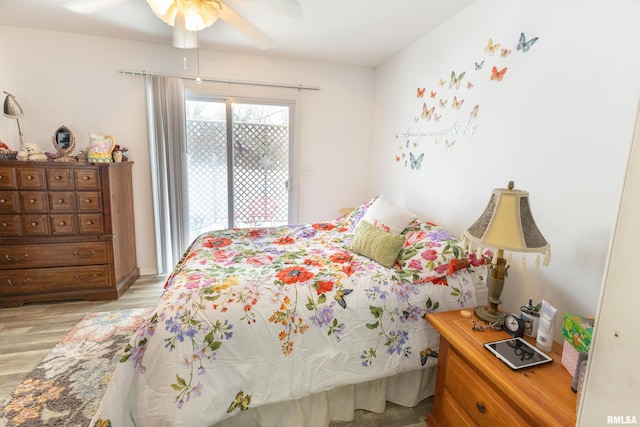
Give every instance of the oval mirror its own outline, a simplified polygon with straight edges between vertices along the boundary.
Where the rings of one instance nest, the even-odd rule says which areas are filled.
[[[55,132],[52,138],[53,145],[55,149],[60,155],[54,161],[74,161],[76,160],[68,155],[74,150],[75,146],[75,138],[73,134],[69,128],[65,126],[60,126]]]

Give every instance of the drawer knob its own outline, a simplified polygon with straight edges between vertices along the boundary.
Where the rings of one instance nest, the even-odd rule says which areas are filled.
[[[87,225],[92,225],[93,223],[93,222],[89,220],[89,221],[86,222]]]
[[[484,414],[486,411],[486,407],[480,402],[476,402],[476,407],[478,411],[482,414]]]
[[[92,257],[95,253],[95,251],[94,250],[90,250],[89,252],[85,254],[81,254],[77,251],[74,251],[73,254],[75,256],[83,258],[87,258]]]
[[[38,223],[37,222],[33,222],[32,221],[31,226],[35,226],[34,227],[38,225]]]
[[[65,224],[65,222],[63,221],[61,221],[57,224],[60,226],[64,226]]]
[[[91,202],[91,200],[90,199],[86,199],[85,202],[86,204],[90,204]]]
[[[9,225],[5,222],[4,222],[0,225],[3,227],[7,227]]]
[[[21,282],[14,283],[9,279],[7,279],[7,282],[9,286],[23,286],[29,283],[30,281],[29,277]]]
[[[36,202],[36,200],[34,199],[29,199],[29,203],[31,204],[35,204]]]
[[[54,179],[56,180],[60,180],[63,178],[61,176],[57,175],[56,175]]]
[[[5,254],[4,258],[9,262],[17,262],[21,261],[25,259],[29,256],[28,254],[24,254],[20,257],[16,258],[12,258],[9,254]]]
[[[27,181],[33,180],[33,177],[30,175],[29,174],[26,178]]]
[[[87,176],[83,176],[82,179],[84,181],[88,181],[89,179],[89,177]]]
[[[61,204],[65,203],[64,202],[64,199],[58,199],[58,203]]]
[[[6,202],[5,199],[0,199],[0,203],[3,204]]]

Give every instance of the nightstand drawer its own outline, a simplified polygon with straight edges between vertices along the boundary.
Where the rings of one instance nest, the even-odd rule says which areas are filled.
[[[467,363],[462,360],[455,351],[449,351],[445,371],[446,383],[445,388],[456,400],[472,420],[481,425],[500,426],[523,426],[530,425],[511,408],[511,404],[507,402],[494,392],[493,388],[476,373],[468,367]]]

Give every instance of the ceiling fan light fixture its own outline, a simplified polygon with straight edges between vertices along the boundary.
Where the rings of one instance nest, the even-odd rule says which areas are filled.
[[[177,5],[175,4],[175,0],[147,0],[147,2],[154,14],[167,24],[173,26],[175,21],[177,10]]]
[[[173,27],[176,23],[176,18],[177,14],[183,14],[186,29],[190,31],[199,31],[212,25],[219,18],[221,7],[219,0],[147,0],[147,2],[156,16],[166,23]]]

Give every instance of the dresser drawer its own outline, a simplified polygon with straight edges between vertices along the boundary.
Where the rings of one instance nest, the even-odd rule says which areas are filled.
[[[51,216],[51,229],[53,235],[76,234],[78,230],[77,223],[76,214],[56,214]]]
[[[85,190],[100,189],[100,184],[99,173],[97,169],[93,168],[94,169],[79,169],[75,170],[75,183],[76,189],[81,190]]]
[[[78,212],[102,212],[102,200],[100,192],[90,192],[85,191],[77,193],[77,202]]]
[[[0,215],[0,236],[19,236],[20,234],[21,225],[20,216],[16,215]]]
[[[48,196],[49,200],[49,208],[50,212],[75,212],[75,193],[69,192],[50,192]]]
[[[23,235],[28,236],[37,236],[50,235],[49,220],[49,215],[22,215],[22,229]]]
[[[45,170],[41,168],[24,167],[18,171],[18,178],[19,188],[24,189],[37,189],[46,190],[46,185]]]
[[[17,182],[15,173],[15,169],[11,167],[6,167],[2,166],[0,169],[0,189],[17,189]]]
[[[47,169],[47,176],[48,188],[58,190],[73,189],[72,171],[69,169],[61,169],[58,168],[54,169]]]
[[[98,265],[94,266],[70,267],[38,268],[26,270],[4,270],[0,282],[0,296],[6,296],[41,293],[50,293],[107,287],[111,285],[111,280],[108,265]]]
[[[20,192],[21,211],[26,213],[43,212],[48,212],[48,194],[45,192],[24,192]]]
[[[4,245],[0,246],[0,270],[42,267],[48,267],[78,265],[107,264],[111,262],[110,255],[110,242],[76,242],[72,243],[33,244],[13,245]]]
[[[82,234],[101,234],[105,232],[104,227],[104,219],[102,214],[78,214],[79,224],[79,232]]]
[[[488,425],[497,426],[501,425],[510,426],[525,426],[529,424],[512,409],[511,405],[494,392],[491,386],[486,382],[459,357],[455,351],[449,351],[445,371],[446,382],[445,389],[459,404],[466,414],[475,422],[481,425]]]
[[[19,203],[18,192],[14,191],[0,191],[0,213],[18,213]]]

